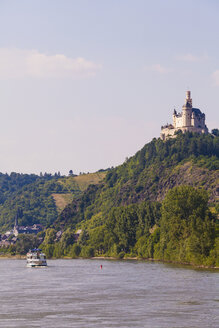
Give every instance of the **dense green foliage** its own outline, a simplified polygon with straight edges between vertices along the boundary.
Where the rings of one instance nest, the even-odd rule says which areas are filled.
[[[110,212],[106,224],[106,229],[110,234],[111,244],[113,241],[113,247],[118,246],[119,251],[123,251],[127,253],[131,251],[140,237],[150,235],[150,230],[154,225],[159,223],[160,217],[160,204],[155,202],[141,202],[143,203],[130,205],[123,207],[113,208]]]
[[[217,235],[218,224],[215,216],[210,211],[208,205],[208,196],[206,191],[202,189],[196,189],[190,186],[179,186],[170,190],[161,204],[157,202],[145,202],[113,208],[110,211],[104,221],[101,213],[94,215],[91,220],[80,222],[83,232],[77,242],[74,239],[73,230],[67,229],[63,234],[59,242],[55,241],[56,235],[54,229],[48,229],[46,237],[42,246],[47,255],[56,257],[67,256],[73,257],[110,256],[119,258],[128,257],[149,258],[157,260],[162,260],[181,263],[191,263],[196,265],[215,266],[219,266],[219,235]]]
[[[9,175],[0,174],[1,195],[0,214],[0,228],[2,232],[13,226],[15,216],[18,215],[19,223],[21,225],[31,225],[35,223],[40,223],[46,226],[52,223],[56,219],[58,215],[52,193],[57,192],[62,192],[63,190],[62,186],[57,181],[59,177],[53,176],[47,174],[40,177],[36,175],[25,175],[16,173],[12,173]]]
[[[210,261],[216,261],[216,257],[209,258],[210,252],[214,249],[216,234],[216,221],[208,207],[208,194],[203,190],[194,189],[188,186],[183,186],[170,190],[168,193],[162,204],[162,218],[160,224],[160,241],[157,256],[165,260],[169,260],[182,262],[203,263]]]

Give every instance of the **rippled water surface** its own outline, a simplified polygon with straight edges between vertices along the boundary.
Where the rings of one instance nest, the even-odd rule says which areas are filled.
[[[2,260],[0,262],[0,327],[51,327],[55,328],[82,327],[115,327],[182,328],[219,327],[219,272],[180,267],[151,262],[96,260],[54,260],[48,261],[48,268],[25,268],[25,260]],[[102,263],[103,269],[99,269]]]

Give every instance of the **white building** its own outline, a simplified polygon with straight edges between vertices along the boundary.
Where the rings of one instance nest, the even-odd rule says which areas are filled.
[[[161,127],[161,139],[165,140],[165,139],[176,136],[175,135],[175,131],[176,132],[180,130],[183,132],[190,131],[188,132],[208,133],[208,129],[206,125],[205,124],[205,114],[201,112],[198,108],[193,108],[192,105],[191,92],[187,90],[186,95],[185,103],[182,107],[182,112],[178,114],[174,108],[173,119],[173,124],[168,124],[164,126]]]

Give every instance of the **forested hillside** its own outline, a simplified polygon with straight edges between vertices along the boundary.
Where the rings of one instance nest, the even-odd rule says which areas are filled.
[[[117,207],[123,205],[139,203],[143,201],[162,201],[167,191],[175,186],[182,185],[188,185],[203,188],[209,192],[210,202],[215,203],[218,198],[219,142],[219,137],[211,135],[186,133],[187,134],[178,134],[177,138],[164,141],[155,138],[132,157],[123,164],[109,171],[101,184],[96,186],[92,185],[85,191],[81,197],[74,201],[64,209],[56,222],[56,226],[60,228],[69,227],[74,228],[77,223],[83,220],[89,220],[94,215],[101,213],[104,219],[112,207]]]
[[[219,137],[211,135],[188,134],[178,134],[176,138],[164,141],[155,138],[134,156],[126,161],[123,165],[109,171],[100,185],[90,185],[81,196],[76,199],[63,210],[51,228],[47,230],[45,239],[42,246],[47,255],[58,257],[65,255],[73,257],[110,256],[119,258],[128,257],[150,258],[154,259],[209,266],[219,266],[218,259],[219,246],[218,223],[217,216],[219,212],[218,200],[219,158]],[[83,230],[76,242],[74,237],[75,229]],[[60,240],[56,240],[56,233],[59,229],[63,232]]]
[[[48,226],[56,220],[61,209],[62,209],[73,200],[75,196],[79,196],[86,188],[91,183],[98,183],[102,180],[106,173],[107,172],[98,172],[91,174],[82,174],[79,176],[71,176],[65,177],[58,174],[53,175],[49,174],[45,174],[40,176],[32,174],[31,175],[14,173],[9,174],[0,174],[0,232],[3,232],[12,227],[14,223],[15,216],[18,215],[19,225],[30,225],[38,223]]]

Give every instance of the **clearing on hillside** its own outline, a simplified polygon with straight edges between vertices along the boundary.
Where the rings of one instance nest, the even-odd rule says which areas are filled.
[[[89,185],[93,184],[97,184],[101,182],[104,178],[106,174],[106,171],[102,171],[104,172],[99,172],[86,174],[82,174],[78,176],[71,176],[64,178],[60,179],[58,182],[66,189],[65,193],[56,194],[56,193],[52,194],[53,197],[55,201],[57,209],[59,213],[69,204],[73,201],[74,197],[80,195],[83,191],[87,189]]]

